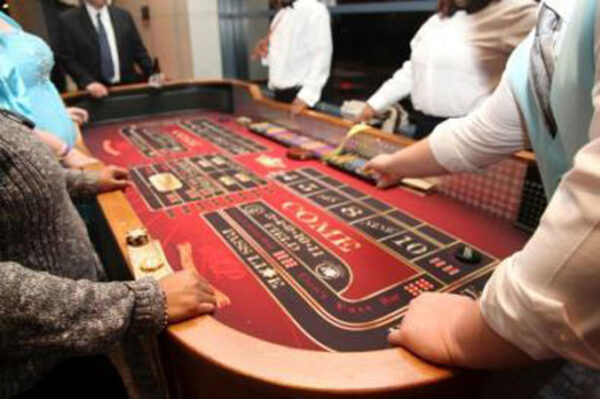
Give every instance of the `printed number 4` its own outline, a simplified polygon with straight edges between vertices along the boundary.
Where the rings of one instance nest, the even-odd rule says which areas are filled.
[[[341,212],[345,215],[351,218],[355,218],[358,216],[362,215],[363,213],[362,209],[352,206],[350,207],[345,207],[341,209]]]
[[[319,188],[318,187],[317,185],[313,183],[307,183],[309,184],[304,183],[306,184],[300,184],[298,187],[304,192],[309,192],[314,191]]]

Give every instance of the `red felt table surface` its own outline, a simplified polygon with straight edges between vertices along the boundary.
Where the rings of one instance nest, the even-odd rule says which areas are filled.
[[[235,329],[271,342],[299,348],[347,351],[386,348],[385,336],[389,327],[398,323],[410,298],[424,290],[460,291],[470,287],[479,289],[496,262],[521,248],[527,236],[507,222],[438,194],[423,195],[400,188],[382,191],[365,182],[316,161],[295,161],[285,157],[286,148],[253,133],[236,123],[232,115],[196,112],[168,117],[154,117],[94,127],[85,131],[85,142],[93,154],[104,162],[130,168],[136,187],[127,191],[126,196],[153,238],[159,239],[171,266],[176,270],[182,269],[180,250],[187,243],[191,244],[193,261],[198,271],[229,299],[229,304],[218,310],[214,317]],[[186,174],[205,164],[214,176],[212,190],[226,182],[238,187],[234,191],[222,190],[209,199],[197,192],[211,178],[199,179],[191,191],[185,180]],[[240,138],[217,141],[219,134],[203,137],[181,122],[202,118]],[[481,270],[462,264],[450,255],[464,242],[481,252],[486,266]],[[172,190],[157,194],[150,177],[161,173],[172,174],[174,170],[179,178]],[[367,234],[363,229],[366,225],[380,227],[379,221],[396,229]],[[187,195],[198,199],[178,204]],[[151,147],[141,150],[140,137]],[[215,164],[215,156],[226,161],[222,166]],[[407,243],[406,233],[414,240]],[[162,200],[173,202],[166,207]],[[408,244],[413,252],[405,253]]]

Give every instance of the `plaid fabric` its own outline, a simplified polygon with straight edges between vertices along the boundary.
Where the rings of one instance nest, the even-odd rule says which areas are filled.
[[[523,162],[515,160],[506,160],[487,168],[483,173],[465,173],[444,177],[435,189],[442,193],[465,203],[475,206],[501,218],[513,221],[517,219],[524,181],[527,169],[527,165]]]

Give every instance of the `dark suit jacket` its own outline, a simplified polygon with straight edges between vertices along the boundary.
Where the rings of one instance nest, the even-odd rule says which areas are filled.
[[[64,12],[59,16],[59,38],[57,60],[66,71],[75,81],[79,88],[85,88],[88,84],[97,81],[110,86],[110,82],[104,82],[101,76],[100,55],[97,32],[84,5],[81,6]],[[134,63],[138,65],[147,79],[152,74],[152,61],[140,37],[139,33],[131,16],[126,10],[113,6],[109,6],[109,12],[115,35],[119,55],[121,83],[131,83],[138,82],[143,79],[135,70]]]

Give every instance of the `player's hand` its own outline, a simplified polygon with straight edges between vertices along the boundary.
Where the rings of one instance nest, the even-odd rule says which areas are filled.
[[[206,280],[199,275],[196,271],[188,270],[183,270],[160,280],[159,285],[165,294],[169,325],[175,323],[207,313],[211,313],[215,311],[217,302],[214,290]]]
[[[166,79],[163,73],[154,73],[149,77],[148,81],[148,85],[155,88],[161,88],[164,84],[166,81]]]
[[[355,123],[367,122],[376,116],[376,111],[368,104],[367,103],[360,115],[359,115],[352,121]]]
[[[463,357],[460,344],[457,338],[460,334],[461,316],[479,305],[476,301],[466,296],[441,293],[423,293],[412,301],[399,328],[389,334],[388,339],[391,344],[401,346],[405,348],[426,360],[439,364],[448,365],[455,365],[460,362]]]
[[[269,41],[268,37],[264,37],[257,42],[254,48],[251,53],[251,59],[254,60],[262,59],[267,57],[268,55]]]
[[[293,102],[291,105],[291,112],[292,116],[294,116],[298,115],[303,111],[307,109],[308,109],[308,104],[303,100],[297,97]]]
[[[108,96],[108,91],[107,87],[102,84],[98,82],[95,82],[91,83],[86,86],[86,90],[92,97],[97,98],[102,98]]]
[[[73,121],[79,125],[81,125],[88,122],[89,118],[89,116],[88,112],[84,109],[77,107],[68,107],[66,109],[69,116]]]
[[[61,160],[62,165],[67,168],[72,169],[80,169],[90,165],[100,163],[98,159],[87,155],[75,148],[72,148]]]
[[[369,173],[376,179],[378,188],[384,189],[398,184],[403,177],[400,171],[394,166],[394,155],[390,154],[381,154],[372,159],[364,166],[363,170],[368,173]]]
[[[129,180],[129,174],[126,169],[115,166],[106,166],[99,172],[98,181],[98,192],[101,193],[113,191],[118,190],[123,190],[130,186],[131,184]]]

